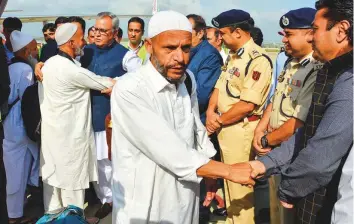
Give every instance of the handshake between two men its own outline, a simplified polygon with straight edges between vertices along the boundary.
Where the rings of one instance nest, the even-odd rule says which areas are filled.
[[[262,162],[257,161],[253,161],[233,164],[231,165],[226,164],[212,160],[208,163],[201,167],[197,171],[197,176],[204,177],[206,185],[207,194],[203,205],[208,207],[215,196],[217,189],[216,179],[221,178],[232,182],[251,187],[255,184],[255,179],[260,178],[266,171],[266,169]]]

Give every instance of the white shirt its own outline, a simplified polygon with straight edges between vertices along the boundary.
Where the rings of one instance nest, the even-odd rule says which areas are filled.
[[[90,89],[99,90],[104,90],[112,85],[110,78],[98,76],[88,70],[81,67],[80,63],[74,60],[75,63],[64,57],[57,55],[47,60],[42,69],[44,80],[39,86],[39,95],[42,118],[41,137],[42,141],[41,160],[41,170],[43,181],[52,186],[68,190],[78,190],[88,188],[90,181],[97,181],[97,171],[95,149],[92,125],[90,93]]]
[[[123,58],[123,63],[122,61],[123,69],[128,72],[133,72],[140,68],[142,64],[142,60],[137,56],[137,54],[132,51],[128,51]]]
[[[353,171],[354,173],[353,166],[353,159],[354,155],[353,152],[353,148],[352,148],[344,165],[342,169],[342,173],[338,189],[338,200],[335,205],[332,213],[332,217],[331,224],[338,224],[353,223],[353,210],[354,206],[353,195],[354,188]]]
[[[25,161],[25,155],[28,149],[33,156],[34,160],[38,161],[38,145],[28,138],[25,129],[21,112],[21,100],[12,107],[3,123],[4,133],[3,147],[4,159],[6,170],[8,176],[7,181],[7,193],[10,194],[17,192],[23,179],[21,175],[18,175],[18,170],[24,170],[25,164],[31,161]],[[29,86],[33,84],[34,77],[32,68],[28,65],[19,61],[9,66],[10,88],[11,89],[8,101],[9,104],[13,103],[18,97],[22,99],[25,89]],[[17,169],[17,171],[13,176],[10,172]],[[38,183],[35,179],[33,184],[37,185]]]
[[[223,59],[224,64],[225,63],[227,59],[228,55],[225,51],[224,49],[220,49],[222,50],[219,52]]]
[[[207,135],[205,128],[200,120],[199,115],[195,79],[191,77],[193,84],[191,99],[183,82],[179,83],[177,90],[175,85],[169,83],[149,62],[135,73],[129,73],[119,78],[111,96],[113,134],[112,138],[113,190],[113,223],[151,223],[198,224],[199,196],[199,179],[196,174],[196,169],[209,162],[209,158],[215,154],[215,150]]]

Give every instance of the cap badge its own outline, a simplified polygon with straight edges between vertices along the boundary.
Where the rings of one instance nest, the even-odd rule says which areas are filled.
[[[284,16],[282,18],[282,22],[284,26],[288,26],[289,24],[290,23],[288,18]]]
[[[215,26],[218,27],[220,26],[218,22],[214,19],[212,21]]]

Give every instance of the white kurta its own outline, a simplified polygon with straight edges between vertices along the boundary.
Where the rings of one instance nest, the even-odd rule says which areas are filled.
[[[112,120],[113,125],[112,148],[113,176],[113,223],[155,223],[198,224],[199,196],[199,179],[196,174],[196,169],[209,162],[209,158],[215,154],[215,150],[208,138],[204,127],[200,120],[199,115],[194,77],[192,77],[193,83],[192,101],[184,84],[180,83],[177,89],[158,73],[151,63],[149,62],[134,73],[129,73],[119,78],[111,96]]]
[[[3,156],[7,179],[8,208],[10,217],[20,217],[22,213],[24,199],[24,195],[27,184],[38,186],[38,178],[39,172],[37,163],[38,163],[39,152],[38,145],[27,137],[21,114],[21,101],[18,101],[11,109],[3,124],[4,131],[3,150]],[[16,63],[9,66],[10,84],[11,91],[8,102],[11,104],[19,97],[21,99],[26,88],[32,84],[33,84],[33,72],[31,67],[24,63]]]
[[[44,80],[39,86],[39,94],[42,119],[41,140],[42,138],[41,163],[41,170],[43,181],[49,185],[67,190],[77,190],[89,188],[89,181],[97,181],[97,171],[95,145],[92,126],[90,93],[90,89],[99,90],[104,90],[112,85],[110,78],[98,76],[88,70],[81,67],[79,62],[75,61],[75,63],[64,57],[58,55],[51,58],[47,61],[42,69]]]

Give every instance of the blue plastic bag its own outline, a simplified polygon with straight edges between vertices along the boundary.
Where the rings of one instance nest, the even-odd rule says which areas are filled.
[[[55,224],[88,224],[88,223],[85,219],[84,212],[82,209],[72,205],[68,205],[70,206],[53,211],[47,213],[35,223],[38,224],[48,224],[46,223]]]

